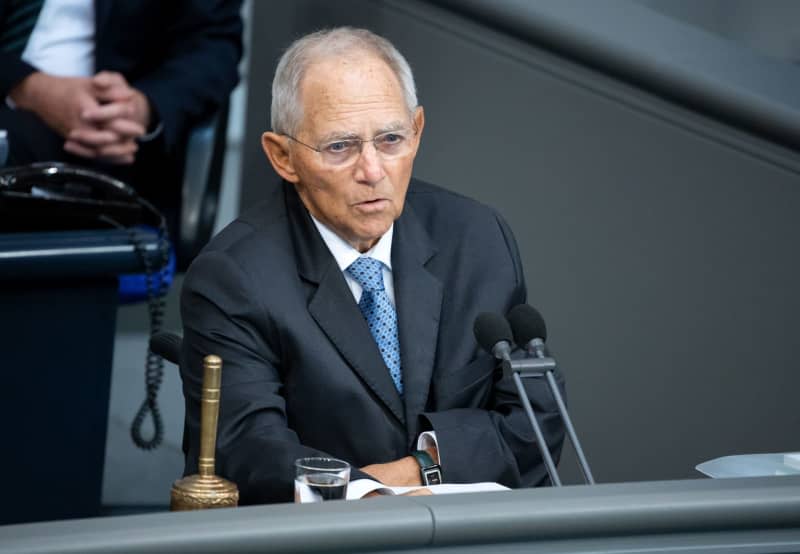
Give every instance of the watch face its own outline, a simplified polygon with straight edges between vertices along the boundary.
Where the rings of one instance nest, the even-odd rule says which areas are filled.
[[[425,480],[425,485],[434,485],[442,483],[442,478],[441,471],[437,465],[433,467],[424,469],[423,473]]]

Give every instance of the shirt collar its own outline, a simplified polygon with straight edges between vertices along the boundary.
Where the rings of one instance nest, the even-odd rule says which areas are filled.
[[[370,250],[362,254],[327,226],[312,216],[311,217],[323,240],[343,273],[359,256],[367,256],[376,259],[380,262],[390,271],[392,270],[391,257],[391,251],[393,235],[393,223],[387,231]]]

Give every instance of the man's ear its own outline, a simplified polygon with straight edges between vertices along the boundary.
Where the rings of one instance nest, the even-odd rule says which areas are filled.
[[[416,152],[419,148],[421,136],[425,125],[425,119],[424,110],[422,106],[418,106],[415,110],[413,118],[414,124],[416,131],[414,156],[416,156]]]
[[[415,110],[414,117],[414,124],[417,131],[417,139],[421,136],[425,123],[425,119],[424,110],[422,106],[418,106]]]
[[[264,132],[261,137],[262,148],[274,169],[283,179],[291,183],[297,183],[299,178],[295,170],[293,161],[289,151],[288,139],[286,136],[277,134],[273,132]]]

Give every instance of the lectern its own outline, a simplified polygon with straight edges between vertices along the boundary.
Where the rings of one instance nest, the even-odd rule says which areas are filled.
[[[117,301],[117,274],[142,272],[141,262],[124,229],[0,234],[0,351],[3,382],[0,415],[3,431],[3,454],[0,458],[3,500],[0,504],[0,524],[96,516],[100,508]],[[158,242],[156,232],[136,231],[147,254],[156,264]]]

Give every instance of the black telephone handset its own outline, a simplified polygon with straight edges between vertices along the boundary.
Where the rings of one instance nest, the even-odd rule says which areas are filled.
[[[0,168],[0,232],[25,232],[119,228],[125,230],[144,268],[151,332],[151,336],[161,330],[164,311],[165,278],[155,276],[167,266],[169,247],[165,218],[154,206],[138,195],[134,189],[121,181],[93,170],[64,163],[42,162],[23,166]],[[132,423],[131,436],[137,446],[144,449],[155,449],[163,440],[164,426],[156,401],[163,374],[163,363],[160,357],[148,351],[145,366],[146,396]],[[154,266],[134,228],[141,224],[152,226],[158,230],[158,260]],[[148,412],[153,420],[154,433],[150,440],[142,436],[142,426]]]
[[[156,227],[160,226],[160,214],[138,195],[135,190],[123,182],[93,170],[63,163],[43,162],[22,166],[0,169],[0,231],[17,232],[107,228],[110,220],[123,227],[144,223]]]

